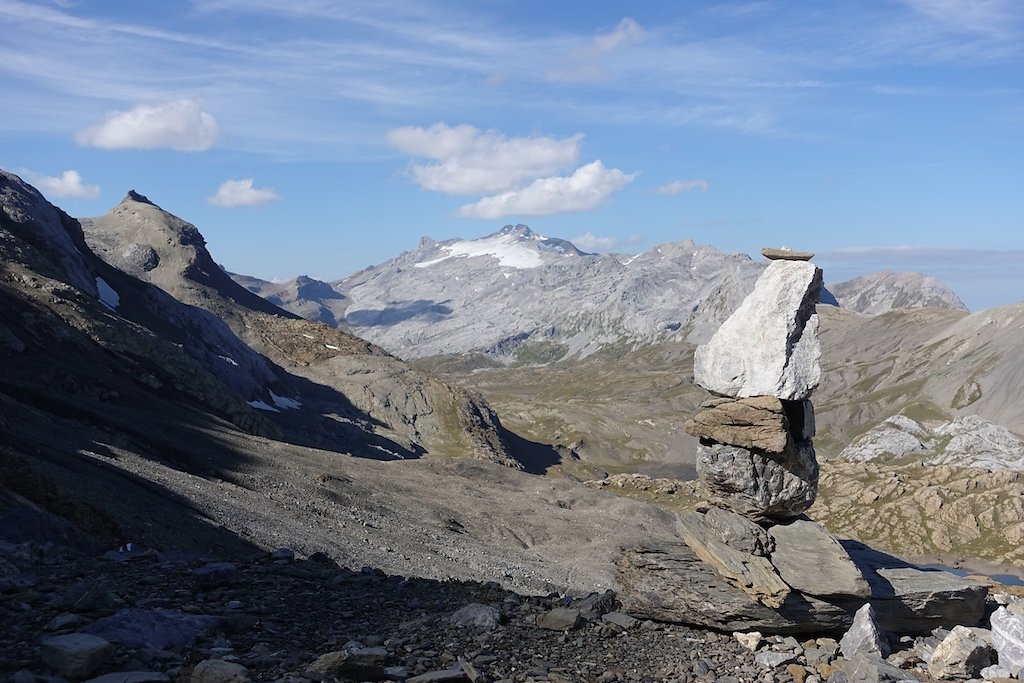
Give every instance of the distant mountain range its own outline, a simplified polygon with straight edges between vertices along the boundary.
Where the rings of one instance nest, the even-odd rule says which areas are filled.
[[[704,342],[742,299],[766,265],[743,254],[731,254],[689,241],[665,244],[639,254],[588,254],[565,240],[543,237],[524,225],[507,225],[496,233],[476,240],[452,239],[440,242],[424,237],[417,249],[329,284],[302,276],[286,283],[271,283],[238,274],[232,277],[253,292],[298,315],[347,329],[405,358],[474,353],[502,363],[549,361],[567,357],[586,357],[606,345],[623,341],[640,344],[667,339]],[[895,307],[931,306],[965,310],[957,295],[932,278],[912,273],[882,273],[836,285],[840,305],[875,315]],[[824,303],[838,303],[827,292]]]

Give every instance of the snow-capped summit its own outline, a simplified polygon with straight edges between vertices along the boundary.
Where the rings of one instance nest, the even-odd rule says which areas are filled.
[[[499,232],[481,238],[470,240],[455,239],[440,243],[424,238],[421,243],[419,252],[423,252],[424,259],[413,264],[417,268],[428,268],[453,258],[470,258],[484,256],[496,259],[501,266],[519,269],[537,268],[560,258],[584,256],[585,254],[568,241],[555,238],[549,238],[534,232],[526,224],[505,225]]]

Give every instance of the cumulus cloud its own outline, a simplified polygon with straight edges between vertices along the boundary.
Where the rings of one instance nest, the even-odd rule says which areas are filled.
[[[574,211],[584,211],[592,209],[633,180],[637,174],[627,174],[618,169],[607,168],[598,160],[580,167],[569,177],[560,176],[537,179],[525,187],[484,198],[477,202],[460,207],[456,212],[457,216],[487,219],[493,219],[509,215],[543,215]]]
[[[100,185],[85,183],[78,170],[65,170],[60,176],[50,176],[25,170],[23,173],[31,183],[45,195],[49,197],[58,197],[82,199],[94,199],[100,195]]]
[[[260,206],[281,198],[270,188],[253,188],[253,178],[246,179],[228,180],[221,184],[216,193],[211,197],[207,199],[208,203],[227,208],[243,206]]]
[[[409,166],[410,175],[424,189],[455,195],[494,193],[508,190],[528,181],[577,164],[582,133],[561,139],[539,136],[509,138],[494,130],[483,131],[466,124],[451,127],[444,123],[438,123],[428,128],[404,127],[390,131],[387,136],[389,142],[401,151],[417,157],[435,160],[437,163],[414,163]]]
[[[622,245],[627,245],[635,244],[642,241],[642,236],[634,234],[625,239],[614,236],[604,236],[594,235],[592,232],[588,231],[582,235],[576,237],[571,240],[575,245],[585,251],[596,252],[610,250]]]
[[[127,111],[112,113],[103,122],[77,132],[76,137],[79,144],[106,149],[146,149],[167,148],[179,151],[203,151],[211,147],[219,134],[220,127],[213,115],[203,110],[198,102],[190,99],[155,105],[139,105]]]
[[[655,193],[666,195],[674,195],[698,189],[706,192],[709,187],[708,181],[703,179],[695,179],[691,180],[676,180],[661,186],[655,189]]]

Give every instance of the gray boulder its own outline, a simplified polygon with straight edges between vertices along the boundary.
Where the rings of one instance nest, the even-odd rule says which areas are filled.
[[[998,661],[999,665],[1012,671],[1019,677],[1024,673],[1024,618],[1012,613],[1005,607],[1000,607],[990,617],[993,643],[998,655]]]
[[[771,555],[772,564],[786,583],[801,592],[819,597],[838,596],[849,596],[867,598],[871,595],[871,589],[860,570],[838,540],[817,523],[804,519],[798,519],[791,522],[772,526],[767,530],[774,542],[774,551]]]
[[[730,509],[752,520],[761,521],[794,518],[810,508],[816,498],[819,472],[813,446],[809,440],[793,444],[782,454],[772,454],[721,444],[703,445],[698,448],[696,460],[696,471],[706,490],[707,497],[713,504]]]
[[[190,683],[248,683],[251,679],[247,668],[237,663],[216,659],[207,659],[198,663],[194,669],[190,679]]]
[[[694,379],[697,384],[719,395],[735,397],[770,396],[790,400],[805,400],[818,384],[821,372],[819,364],[820,347],[817,335],[818,319],[814,309],[821,291],[822,271],[808,262],[777,260],[769,264],[739,308],[726,320],[708,343],[697,348],[694,359]]]
[[[101,637],[125,647],[163,649],[193,647],[198,636],[220,626],[223,620],[215,616],[188,614],[177,610],[167,609],[155,609],[125,608],[112,615],[96,620],[83,630],[87,633]]]
[[[488,630],[492,630],[502,623],[502,614],[498,609],[492,606],[475,603],[470,603],[457,610],[448,617],[448,622],[456,625],[474,627]]]
[[[863,654],[874,654],[886,658],[891,652],[887,639],[878,624],[875,611],[870,603],[865,603],[855,614],[853,622],[849,630],[845,633],[840,641],[840,649],[844,657],[848,660],[852,660],[855,656]]]
[[[537,626],[548,630],[565,631],[576,629],[583,623],[581,616],[580,610],[572,608],[555,608],[539,616],[537,620]]]
[[[990,643],[973,630],[959,625],[953,628],[950,632],[934,650],[928,664],[929,674],[938,679],[971,679],[979,677],[982,669],[992,664],[995,653]]]
[[[75,679],[85,678],[110,658],[114,651],[114,647],[108,640],[88,634],[75,633],[55,636],[42,641],[40,649],[40,658],[44,663],[64,676]]]
[[[888,663],[877,654],[863,653],[844,663],[843,671],[846,675],[847,683],[897,683],[901,681],[907,681],[911,683],[919,683],[916,677]]]

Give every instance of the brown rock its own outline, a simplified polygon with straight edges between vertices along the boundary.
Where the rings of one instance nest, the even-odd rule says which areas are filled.
[[[769,395],[732,400],[726,399],[714,399],[704,403],[699,411],[685,426],[686,431],[693,436],[723,444],[759,450],[771,453],[783,453],[790,441],[789,427],[782,401]]]
[[[780,248],[768,247],[763,247],[760,253],[769,260],[785,260],[808,261],[814,256],[815,253],[794,251],[785,247]]]
[[[793,679],[794,683],[804,683],[809,671],[804,667],[796,663],[787,665],[786,670]]]

